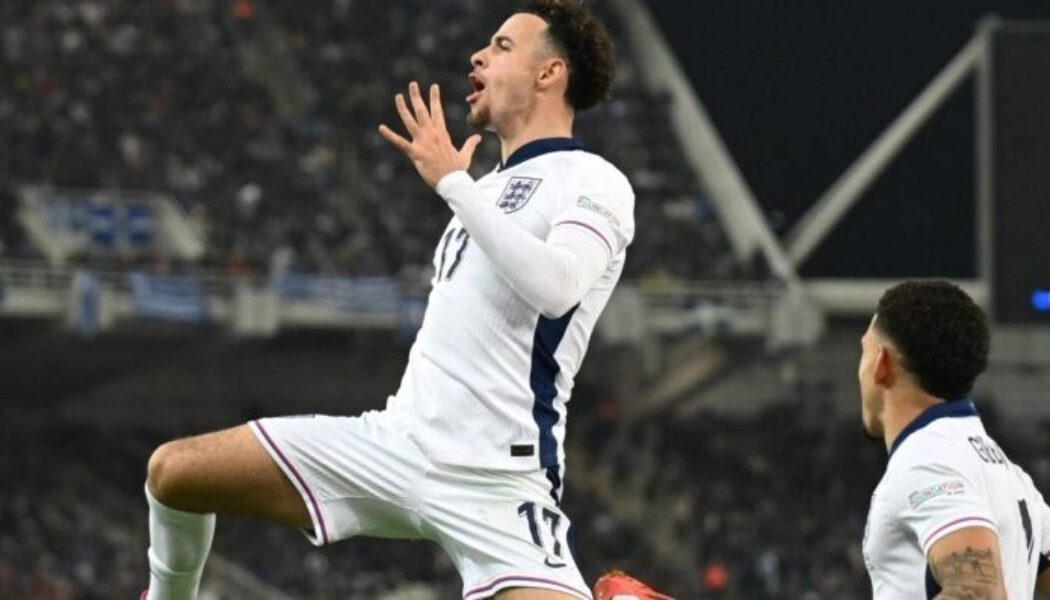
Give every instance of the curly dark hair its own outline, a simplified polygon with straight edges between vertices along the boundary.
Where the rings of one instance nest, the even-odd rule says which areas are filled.
[[[929,394],[947,400],[957,400],[970,392],[978,375],[986,369],[990,342],[990,334],[985,314],[968,295],[955,285],[945,281],[908,281],[888,289],[879,301],[876,313],[875,327],[892,341],[903,356],[903,367],[915,376],[920,386]]]
[[[523,3],[518,12],[533,14],[543,19],[548,25],[547,33],[554,48],[568,63],[569,79],[566,94],[567,101],[576,111],[584,111],[609,98],[615,72],[613,45],[606,28],[582,0],[531,0]]]

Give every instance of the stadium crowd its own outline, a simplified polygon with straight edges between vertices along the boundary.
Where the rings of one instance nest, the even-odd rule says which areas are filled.
[[[859,426],[840,418],[828,420],[828,406],[817,403],[803,390],[790,400],[771,406],[749,419],[710,414],[684,423],[670,420],[653,423],[617,450],[621,455],[644,443],[646,433],[655,440],[655,457],[648,460],[659,468],[647,470],[635,483],[646,503],[670,520],[668,543],[689,549],[697,565],[695,588],[679,588],[682,597],[695,597],[700,589],[704,598],[810,599],[871,597],[860,549],[869,497],[881,475],[886,453],[860,434]],[[628,459],[621,468],[624,478],[639,472]]]
[[[467,91],[468,58],[499,24],[503,4],[477,0],[405,0],[400,2],[252,0],[41,0],[0,3],[0,256],[32,253],[14,215],[18,185],[44,183],[62,187],[158,190],[171,193],[207,235],[210,249],[202,264],[239,273],[290,269],[354,275],[412,275],[425,272],[448,211],[421,182],[409,162],[377,136],[375,124],[396,122],[391,97],[412,79],[441,82],[455,140],[468,135],[461,96]],[[882,468],[883,452],[862,439],[855,424],[833,419],[805,391],[751,419],[710,416],[686,422],[660,419],[628,430],[581,395],[573,409],[576,458],[609,476],[569,478],[565,511],[574,518],[580,566],[591,580],[609,567],[627,568],[680,598],[845,599],[869,596],[858,549],[868,497]],[[0,461],[0,485],[0,598],[132,598],[145,581],[145,513],[141,487],[148,451],[169,432],[151,431],[113,435],[76,426],[9,427],[6,422]],[[637,237],[629,252],[627,276],[660,280],[725,278],[750,275],[732,260],[720,225],[695,176],[682,160],[668,116],[669,97],[644,90],[625,44],[619,44],[619,75],[612,101],[579,118],[578,135],[627,173],[636,188]],[[276,587],[301,598],[374,598],[421,583],[434,598],[455,597],[460,585],[451,564],[429,544],[362,540],[315,550],[295,531],[224,518],[214,548]],[[696,570],[685,575],[653,553],[647,523],[672,518],[670,545],[687,548]],[[1050,484],[1045,437],[1023,443],[1015,456]],[[498,164],[497,145],[489,138],[474,161],[475,176]],[[613,503],[639,503],[642,522],[624,520]],[[99,515],[119,515],[114,528]]]
[[[76,428],[40,430],[20,422],[19,427],[6,430],[0,444],[0,472],[5,483],[0,491],[0,597],[48,600],[119,598],[132,597],[130,590],[140,583],[142,570],[146,568],[142,541],[144,521],[135,518],[133,528],[126,530],[107,526],[95,517],[104,510],[105,495],[100,494],[96,472],[103,471],[111,478],[134,476],[140,469],[129,470],[127,461],[105,455],[112,445],[98,444],[98,434],[88,434]],[[70,454],[80,454],[81,460],[71,460]],[[5,428],[12,426],[11,420],[5,421]]]
[[[374,132],[378,122],[396,123],[391,97],[412,79],[442,83],[454,139],[467,136],[463,101],[470,53],[485,44],[503,16],[504,5],[478,0],[407,1],[394,3],[189,0],[141,3],[130,0],[44,0],[0,5],[0,180],[13,191],[23,183],[106,189],[150,189],[172,193],[206,234],[210,244],[206,264],[236,271],[266,272],[271,266],[345,274],[396,274],[425,269],[449,212],[418,179],[409,163]],[[637,237],[628,258],[628,277],[725,278],[742,274],[728,253],[722,230],[692,171],[683,163],[666,113],[667,97],[647,92],[636,77],[637,68],[621,43],[617,84],[612,101],[580,118],[578,135],[629,175],[637,191]],[[496,143],[490,138],[474,161],[477,176],[498,163]],[[13,202],[3,202],[0,223],[12,222]],[[7,254],[26,249],[8,244]],[[615,18],[605,15],[615,34]]]
[[[116,436],[79,425],[50,425],[40,430],[29,426],[6,435],[0,447],[0,477],[17,484],[0,489],[0,597],[54,600],[134,597],[147,577],[145,515],[141,486],[144,466],[152,448],[166,437],[155,431],[122,431]],[[410,591],[435,599],[458,597],[461,588],[458,576],[450,560],[430,543],[360,539],[324,548],[313,548],[302,535],[292,529],[224,516],[217,529],[214,549],[267,583],[297,598],[408,599]],[[597,573],[631,546],[634,534],[614,521],[594,495],[573,489],[566,511],[579,517],[580,545],[589,549],[581,557],[589,571]]]
[[[588,397],[577,411],[570,440],[578,470],[568,480],[565,511],[573,518],[578,560],[590,580],[611,567],[627,568],[679,598],[780,600],[857,599],[871,597],[859,549],[868,501],[885,463],[885,449],[863,437],[854,417],[833,417],[817,391],[803,389],[751,417],[707,415],[686,421],[660,417],[624,432]],[[145,512],[141,491],[142,471],[151,446],[164,437],[156,432],[123,432],[113,435],[77,426],[50,426],[46,429],[18,428],[4,438],[0,472],[4,481],[18,483],[0,488],[0,597],[57,599],[132,597],[145,578]],[[428,543],[359,539],[322,549],[314,548],[294,530],[225,517],[217,529],[215,549],[267,582],[297,598],[396,598],[399,590],[423,590],[423,598],[456,598],[460,583],[448,559]],[[1031,437],[998,436],[1011,458],[1027,468],[1042,490],[1050,484],[1050,422]],[[669,548],[685,548],[693,563],[685,574],[654,551],[645,529],[674,532],[659,542]],[[640,506],[641,523],[620,518],[609,501]],[[583,476],[578,468],[610,471],[611,479]],[[982,409],[995,435],[994,412]]]

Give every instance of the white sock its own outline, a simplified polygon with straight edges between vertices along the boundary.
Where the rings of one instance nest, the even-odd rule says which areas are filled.
[[[195,600],[204,566],[212,543],[216,519],[214,514],[200,514],[181,511],[168,507],[155,498],[146,486],[145,492],[149,507],[149,518],[150,546],[148,553],[151,574],[148,595],[148,600]]]

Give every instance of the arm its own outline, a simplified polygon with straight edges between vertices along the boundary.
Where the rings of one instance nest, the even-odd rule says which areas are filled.
[[[466,172],[458,171],[445,176],[436,187],[437,192],[447,201],[477,244],[495,264],[501,275],[523,299],[547,317],[556,318],[563,315],[579,302],[606,270],[612,257],[610,249],[592,233],[578,227],[554,226],[546,241],[537,238],[514,223],[486,198]]]
[[[941,538],[930,548],[927,558],[932,573],[942,591],[935,597],[939,600],[1007,600],[997,534],[989,528],[977,526],[960,529]]]
[[[540,240],[513,223],[484,197],[466,172],[481,136],[472,136],[459,151],[451,143],[441,105],[440,91],[437,85],[431,86],[429,109],[424,101],[417,82],[409,85],[409,101],[400,93],[395,98],[395,106],[410,136],[411,142],[384,125],[380,125],[379,133],[412,160],[421,177],[447,201],[478,245],[496,265],[503,278],[531,305],[548,317],[561,316],[578,303],[604,272],[620,246],[592,225],[576,222],[577,227],[560,227],[561,223],[555,223],[547,240]]]
[[[996,516],[990,508],[987,495],[971,474],[978,473],[980,468],[970,456],[959,455],[947,440],[930,439],[921,444],[915,444],[893,459],[902,467],[897,473],[893,490],[901,503],[900,515],[901,523],[914,537],[926,558],[928,567],[927,587],[939,592],[935,597],[944,600],[964,599],[975,600],[1007,600]]]
[[[1050,595],[1050,569],[1045,570],[1038,576],[1037,581],[1036,589],[1045,595]]]

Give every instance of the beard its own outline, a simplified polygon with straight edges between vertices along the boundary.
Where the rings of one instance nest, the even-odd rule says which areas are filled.
[[[479,107],[472,107],[468,110],[467,117],[467,122],[469,126],[478,131],[482,131],[488,128],[491,122],[491,116],[489,111],[487,108]]]

